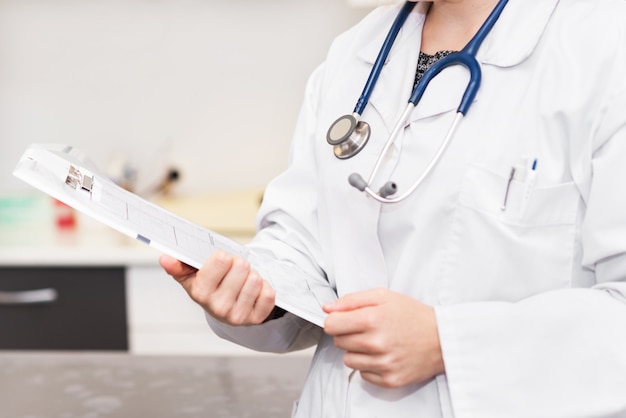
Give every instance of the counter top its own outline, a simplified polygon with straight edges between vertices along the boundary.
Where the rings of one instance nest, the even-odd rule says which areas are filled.
[[[23,208],[12,209],[11,218],[0,219],[0,266],[108,266],[157,265],[160,252],[148,246],[122,234],[80,213],[75,213],[77,226],[69,228],[58,228],[53,219],[55,209],[46,196],[33,199],[24,200]],[[254,222],[260,201],[261,193],[256,191],[247,191],[209,195],[160,198],[155,202],[174,213],[218,233],[243,243],[247,242],[254,234]]]
[[[0,402],[3,418],[54,418],[99,417],[118,418],[141,417],[163,418],[184,417],[252,417],[263,418],[291,416],[292,405],[299,395],[311,358],[296,356],[223,357],[134,356],[126,354],[90,353],[0,353]]]
[[[157,265],[160,253],[152,248],[129,238],[118,232],[96,224],[92,225],[90,219],[79,222],[81,226],[71,229],[56,229],[52,227],[13,226],[9,227],[5,226],[0,227],[0,266],[117,266],[140,265]]]

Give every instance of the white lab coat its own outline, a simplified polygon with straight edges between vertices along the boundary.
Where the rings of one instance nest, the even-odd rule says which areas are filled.
[[[409,17],[394,46],[363,117],[372,125],[373,138],[362,152],[348,161],[336,160],[324,136],[333,119],[352,110],[399,5],[379,8],[334,42],[326,61],[311,78],[292,146],[290,168],[269,185],[259,217],[260,232],[251,247],[325,276],[340,296],[368,288],[387,287],[435,306],[447,374],[423,384],[388,390],[368,383],[343,365],[341,352],[321,330],[290,314],[257,327],[230,327],[208,319],[218,335],[259,350],[288,351],[320,342],[294,417],[525,417],[626,417],[626,186],[626,2],[622,0],[511,0],[478,54],[483,73],[481,90],[441,161],[422,186],[405,202],[382,206],[350,186],[346,178],[354,171],[366,177],[408,98],[414,77],[424,16],[422,4]],[[436,77],[411,117],[385,167],[382,181],[393,178],[401,190],[409,186],[425,167],[447,130],[468,80],[465,70],[455,66]],[[506,209],[502,209],[511,168],[517,168],[508,193]]]

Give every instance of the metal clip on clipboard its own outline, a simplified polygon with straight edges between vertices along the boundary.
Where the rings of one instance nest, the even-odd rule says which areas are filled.
[[[73,165],[70,165],[69,171],[65,181],[66,184],[76,189],[80,189],[85,191],[91,194],[94,180],[93,176],[85,175]]]

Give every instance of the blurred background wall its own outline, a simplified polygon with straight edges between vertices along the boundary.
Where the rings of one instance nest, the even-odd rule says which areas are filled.
[[[12,177],[11,172],[25,147],[34,142],[62,143],[76,146],[86,152],[96,164],[114,174],[125,164],[139,171],[139,183],[150,184],[162,176],[166,167],[172,164],[182,171],[179,193],[198,193],[236,189],[260,188],[286,167],[288,149],[307,77],[322,60],[332,39],[364,16],[373,7],[365,0],[212,0],[0,0],[0,195],[33,192],[31,188]]]

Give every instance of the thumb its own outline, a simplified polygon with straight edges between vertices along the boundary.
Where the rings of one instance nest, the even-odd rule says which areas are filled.
[[[173,277],[177,281],[181,282],[197,271],[196,269],[188,265],[183,263],[176,259],[170,256],[166,255],[161,255],[159,259],[159,263],[166,273]]]

